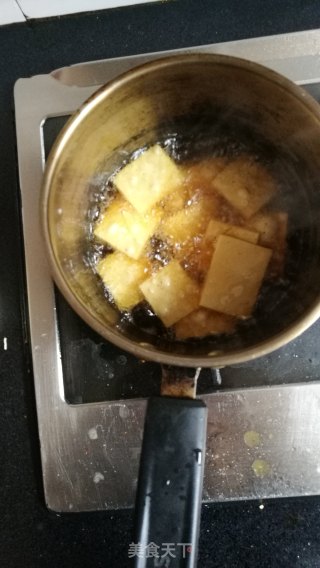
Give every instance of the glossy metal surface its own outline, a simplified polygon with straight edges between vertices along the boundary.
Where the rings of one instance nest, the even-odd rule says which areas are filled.
[[[163,58],[133,69],[96,92],[72,117],[58,138],[48,157],[43,181],[41,207],[43,230],[54,280],[73,309],[102,337],[140,358],[173,365],[196,367],[218,367],[240,363],[265,355],[293,340],[317,320],[320,314],[319,267],[316,260],[319,250],[320,235],[316,218],[320,216],[319,197],[320,159],[320,107],[303,89],[267,68],[246,60],[218,54],[197,53]],[[183,128],[180,123],[196,113],[192,127],[193,137],[200,136],[194,124],[202,124],[202,135],[206,124],[226,121],[220,138],[232,127],[242,143],[243,130],[249,131],[252,137],[260,138],[287,157],[279,158],[278,163],[288,161],[282,168],[281,181],[294,189],[293,214],[299,213],[299,231],[307,231],[310,237],[304,239],[303,254],[295,253],[296,272],[290,274],[290,293],[282,295],[283,301],[269,307],[270,315],[267,325],[260,324],[258,319],[254,332],[247,337],[239,331],[239,343],[231,347],[223,339],[214,346],[204,340],[185,346],[178,342],[159,342],[157,337],[128,329],[120,330],[116,312],[105,300],[92,269],[84,263],[88,209],[95,193],[100,190],[108,171],[114,171],[123,161],[123,154],[130,155],[137,147],[152,144],[163,123],[181,135]],[[299,196],[302,178],[304,199]]]
[[[72,405],[66,404],[53,288],[37,216],[39,195],[44,162],[44,152],[40,126],[46,117],[70,113],[95,91],[97,86],[130,67],[158,56],[152,54],[76,66],[59,70],[50,75],[19,80],[15,88],[16,120],[29,304],[31,338],[45,494],[48,507],[57,511],[80,511],[131,506],[133,502],[145,409],[145,400],[123,400],[99,403]],[[308,384],[232,390],[203,396],[209,413],[204,499],[208,501],[313,494],[320,492],[320,453],[319,449],[320,421],[320,382]],[[309,88],[315,96],[319,96],[320,58],[320,31],[304,33],[201,47],[201,51],[230,53],[257,60],[302,84],[313,84]]]

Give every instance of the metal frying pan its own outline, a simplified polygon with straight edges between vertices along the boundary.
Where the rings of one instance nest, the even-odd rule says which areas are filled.
[[[247,61],[220,55],[195,54],[162,59],[136,68],[108,84],[91,97],[68,122],[51,151],[45,172],[41,204],[44,233],[54,279],[74,310],[94,329],[106,339],[141,358],[156,361],[164,365],[163,397],[150,401],[147,414],[138,491],[136,543],[175,543],[180,554],[170,558],[170,566],[193,566],[195,562],[204,459],[206,411],[202,402],[194,399],[197,368],[230,365],[264,355],[287,343],[311,325],[320,315],[319,279],[320,275],[320,113],[318,104],[301,89],[272,71]],[[266,290],[249,326],[244,326],[228,340],[225,336],[190,342],[173,341],[126,323],[104,296],[95,274],[84,260],[88,244],[89,212],[96,196],[112,171],[136,149],[166,138],[175,141],[178,160],[208,152],[249,152],[266,162],[277,179],[289,213],[288,253],[282,286]],[[156,566],[155,557],[137,558],[137,566]]]

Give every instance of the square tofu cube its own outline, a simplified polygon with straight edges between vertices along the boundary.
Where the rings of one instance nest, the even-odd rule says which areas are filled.
[[[227,161],[223,158],[216,157],[203,160],[195,164],[179,167],[184,177],[184,183],[178,186],[163,199],[160,204],[163,207],[165,216],[171,216],[184,208],[188,200],[197,201],[209,199],[213,202],[214,198],[214,189],[212,183],[217,174],[226,166]],[[218,205],[216,198],[216,209]]]
[[[186,241],[184,245],[179,246],[175,252],[176,258],[180,260],[187,273],[191,275],[196,280],[203,282],[210,265],[214,248],[216,244],[217,239],[220,234],[227,234],[248,242],[257,243],[259,237],[258,233],[242,227],[225,223],[212,219],[209,223],[203,237],[198,237],[191,241]],[[183,225],[176,225],[181,232]]]
[[[248,219],[261,209],[271,198],[274,194],[276,190],[276,186],[272,177],[264,166],[248,157],[242,156],[229,163],[214,179],[214,187],[244,218]]]
[[[205,337],[209,335],[215,335],[225,333],[231,333],[234,331],[236,323],[236,318],[204,308],[199,308],[176,323],[174,327],[176,338],[181,340],[190,338],[201,337]]]
[[[147,215],[140,215],[129,203],[119,196],[108,206],[97,223],[94,230],[95,237],[134,259],[138,259],[141,255],[149,239],[153,234],[160,220],[160,215],[159,211],[152,211]]]
[[[97,267],[97,271],[103,282],[112,295],[115,302],[120,310],[128,309],[132,308],[144,298],[139,286],[148,277],[148,269],[146,263],[134,260],[120,252],[115,252],[108,255],[100,261]]]
[[[287,236],[288,214],[284,212],[280,212],[272,211],[273,212],[259,213],[250,219],[250,227],[259,232],[259,244],[266,247],[273,249],[273,255],[268,268],[268,276],[277,278],[282,276],[284,269],[285,257],[287,245]]]
[[[198,195],[196,200],[173,215],[168,217],[164,217],[159,229],[160,234],[175,244],[182,243],[193,237],[204,234],[206,230],[209,221],[216,213],[217,215],[218,207],[217,200],[214,194],[201,194]]]
[[[151,147],[137,158],[128,164],[115,175],[114,183],[122,194],[141,215],[148,212],[151,208],[183,182],[183,175],[179,168],[163,149],[158,144]]]
[[[260,213],[251,218],[248,224],[249,228],[258,232],[260,236],[258,241],[261,245],[276,249],[279,245],[282,249],[284,239],[286,239],[288,217],[287,213],[272,211],[268,213]]]
[[[199,289],[197,285],[185,272],[178,262],[174,260],[167,265],[141,284],[140,288],[145,298],[149,303],[156,314],[163,322],[165,326],[169,327],[188,314],[197,308],[199,303]]]
[[[272,253],[270,249],[265,248],[228,236],[222,235],[218,238],[216,247],[201,295],[200,305],[230,315],[241,317],[246,317],[250,316],[257,299],[258,293]]]
[[[214,243],[220,234],[228,235],[239,239],[245,241],[255,244],[258,242],[259,237],[259,233],[253,230],[250,230],[241,226],[233,225],[216,220],[211,220],[207,228],[205,235],[206,240]]]
[[[164,215],[167,217],[172,215],[183,209],[188,199],[189,194],[188,189],[183,183],[177,187],[167,195],[164,199],[160,201],[159,206],[163,209]]]
[[[208,188],[212,186],[212,183],[216,176],[226,167],[227,163],[227,159],[222,157],[214,157],[210,158],[206,158],[197,163],[191,165],[186,168],[186,180],[188,184],[195,188],[201,188],[205,187]]]

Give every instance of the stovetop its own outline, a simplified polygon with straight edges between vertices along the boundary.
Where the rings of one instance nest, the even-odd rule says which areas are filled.
[[[70,114],[102,84],[118,74],[145,61],[165,55],[157,53],[81,64],[57,70],[50,74],[18,80],[15,87],[16,124],[28,295],[30,330],[44,484],[47,506],[57,511],[81,511],[132,506],[134,499],[146,401],[146,397],[159,392],[160,368],[154,363],[141,361],[104,340],[89,328],[72,310],[55,287],[50,277],[38,215],[38,202],[45,159],[56,136]],[[320,370],[319,323],[283,349],[257,360],[221,369],[205,369],[200,374],[198,392],[208,406],[209,414],[204,496],[205,501],[320,494]],[[240,56],[260,62],[282,73],[301,85],[320,101],[320,30],[178,50],[174,52],[217,52]]]

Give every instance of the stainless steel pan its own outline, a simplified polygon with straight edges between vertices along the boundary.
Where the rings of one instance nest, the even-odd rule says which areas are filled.
[[[45,241],[54,279],[73,308],[88,324],[105,338],[142,359],[151,359],[166,365],[166,384],[172,381],[172,366],[181,367],[182,389],[178,394],[188,396],[195,374],[183,381],[188,374],[186,368],[215,367],[230,365],[264,355],[280,347],[301,333],[320,316],[320,222],[320,111],[317,103],[300,88],[270,70],[247,61],[220,55],[196,54],[158,60],[135,69],[116,79],[95,93],[68,122],[51,151],[44,176],[41,207]],[[124,157],[136,149],[155,142],[165,136],[176,136],[180,158],[191,149],[196,155],[212,145],[225,153],[235,140],[235,151],[243,149],[261,157],[274,172],[285,196],[290,218],[286,269],[282,284],[268,289],[257,309],[252,325],[241,330],[229,340],[223,337],[191,342],[173,342],[123,324],[114,308],[105,300],[94,273],[84,260],[88,244],[89,212],[96,195],[112,170],[122,163]],[[205,442],[205,410],[200,402],[168,396],[151,403],[148,412],[137,509],[137,538],[146,545],[149,541],[192,543],[193,548],[181,564],[183,546],[178,560],[169,566],[192,566],[195,561]],[[153,566],[154,558],[139,558],[137,566]]]

